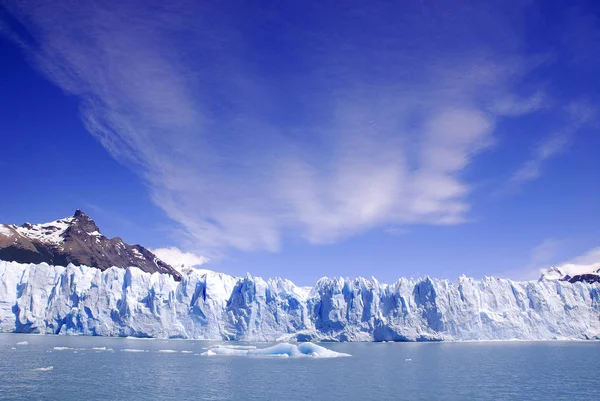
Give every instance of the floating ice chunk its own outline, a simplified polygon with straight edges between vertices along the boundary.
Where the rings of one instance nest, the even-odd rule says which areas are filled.
[[[324,347],[308,342],[296,345],[294,344],[284,343],[261,349],[252,350],[248,351],[249,355],[284,356],[296,358],[297,357],[306,357],[329,358],[342,357],[351,356],[351,355],[330,350]]]
[[[412,359],[410,358],[406,358],[405,361],[412,361]]]
[[[179,352],[177,350],[167,349],[160,349],[162,350],[158,350],[158,352],[163,353],[175,353]]]
[[[71,350],[74,348],[63,346],[56,346],[58,347],[53,347],[54,350],[59,351]]]
[[[112,348],[102,347],[92,347],[91,349],[95,351],[113,351],[113,349]]]
[[[151,341],[156,340],[156,338],[150,337],[140,337],[128,336],[124,338],[128,340],[144,340]],[[167,342],[169,341],[165,341],[163,342]]]
[[[143,352],[148,352],[148,350],[138,349],[133,349],[125,348],[127,349],[122,349],[123,352],[140,353]]]
[[[181,353],[188,354],[194,353],[192,352],[194,351],[183,350],[182,349]]]
[[[39,372],[51,371],[53,370],[53,366],[48,366],[50,367],[43,367],[34,369],[34,371],[41,371]]]
[[[22,346],[30,344],[26,341],[19,341],[21,342],[17,342],[16,345]]]
[[[11,350],[16,350],[16,347],[10,347]]]
[[[216,348],[212,348],[205,352],[200,355],[206,356],[225,355],[234,355],[247,356],[249,350],[241,350],[223,347],[214,347]]]
[[[232,349],[241,350],[253,350],[257,348],[256,346],[237,345],[219,344],[218,344],[207,349],[222,348]]]
[[[249,356],[284,357],[285,358],[289,357],[293,358],[306,357],[325,358],[346,357],[351,355],[330,350],[324,347],[309,342],[298,344],[282,343],[270,347],[258,349],[240,349],[235,346],[220,346],[211,348],[201,355],[207,356],[226,355]]]

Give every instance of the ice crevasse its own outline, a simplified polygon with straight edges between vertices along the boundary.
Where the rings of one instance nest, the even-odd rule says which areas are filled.
[[[100,270],[83,266],[57,266],[0,261],[0,332],[38,333],[255,341],[295,340],[304,341],[399,341],[600,339],[600,283],[572,282],[554,280],[517,282],[506,279],[488,278],[477,280],[462,276],[454,282],[434,279],[401,279],[392,284],[383,284],[374,279],[322,278],[311,288],[295,286],[291,281],[279,278],[265,280],[256,276],[236,277],[204,270],[190,272],[178,283],[170,275],[145,273],[136,268]]]

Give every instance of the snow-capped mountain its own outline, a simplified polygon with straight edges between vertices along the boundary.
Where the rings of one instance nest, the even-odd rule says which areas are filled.
[[[281,339],[351,341],[501,340],[600,339],[600,285],[596,283],[545,280],[522,282],[492,278],[477,280],[463,276],[454,282],[432,279],[401,279],[392,284],[383,284],[373,279],[322,278],[310,289],[296,286],[288,280],[278,278],[266,280],[253,276],[239,277],[208,271],[190,271],[178,282],[170,274],[146,273],[137,268],[100,270],[71,264],[66,267],[0,261],[0,331],[117,336],[172,337],[223,340],[277,340]]]
[[[557,280],[568,281],[572,283],[581,281],[591,283],[600,283],[600,263],[580,265],[582,264],[567,263],[559,266],[554,266],[542,272],[540,280]]]
[[[157,272],[171,274],[177,279],[181,278],[181,274],[141,245],[128,245],[117,237],[109,239],[102,234],[93,220],[79,209],[73,216],[42,224],[34,224],[26,223],[20,226],[0,224],[0,260],[14,261],[24,263],[45,263],[65,266],[69,264],[92,266],[104,271],[113,266],[124,268],[134,266],[146,272],[151,273]]]

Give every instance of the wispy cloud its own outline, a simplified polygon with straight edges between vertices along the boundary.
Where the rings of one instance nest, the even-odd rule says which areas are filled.
[[[570,137],[570,135],[566,133],[557,133],[546,138],[534,149],[533,157],[517,170],[512,176],[510,182],[518,184],[537,179],[541,174],[541,170],[544,162],[564,151],[568,144]]]
[[[551,103],[547,95],[544,92],[538,91],[529,96],[523,97],[519,97],[513,94],[507,94],[493,102],[491,106],[492,111],[500,115],[516,117],[532,113],[533,112],[544,109],[549,107]]]
[[[583,254],[574,258],[567,262],[568,263],[579,265],[589,265],[596,264],[600,266],[600,247],[596,247],[587,251]]]
[[[561,242],[557,240],[552,238],[548,238],[535,247],[531,252],[531,265],[538,269],[542,267],[547,267],[554,262],[556,256],[561,246]]]
[[[383,7],[344,11],[307,2],[297,11],[312,21],[312,32],[294,26],[298,22],[272,10],[249,10],[246,19],[225,5],[179,1],[160,4],[77,2],[77,6],[62,2],[7,1],[11,29],[5,29],[50,80],[80,101],[84,125],[114,157],[131,166],[147,180],[153,201],[184,228],[187,246],[209,248],[278,249],[285,234],[301,236],[314,243],[330,242],[375,227],[415,224],[458,224],[468,220],[471,187],[462,174],[477,156],[494,144],[494,128],[502,116],[528,113],[540,109],[546,99],[539,95],[522,99],[512,91],[528,70],[518,50],[518,39],[508,39],[514,27],[483,6],[403,10],[401,20],[381,25],[376,21],[394,16]],[[539,148],[531,164],[516,175],[519,182],[536,177],[543,162],[559,152],[564,140],[555,139]],[[276,37],[280,47],[267,53],[261,35]],[[353,38],[361,24],[366,24],[370,31]],[[331,17],[340,22],[335,27],[320,20]],[[486,25],[483,39],[473,32]],[[488,107],[497,98],[506,100],[495,107]],[[498,43],[493,52],[485,50],[491,42]],[[446,49],[455,47],[457,56]]]
[[[159,248],[151,250],[158,258],[179,270],[182,268],[192,268],[201,266],[209,262],[209,258],[190,252],[185,252],[175,247],[168,247],[166,248]]]
[[[536,180],[541,176],[544,165],[551,159],[559,155],[567,150],[576,133],[593,118],[595,113],[592,107],[582,102],[583,103],[573,103],[568,106],[565,111],[568,121],[560,131],[551,134],[538,143],[533,150],[532,157],[513,173],[505,190],[515,190],[526,182]]]
[[[571,248],[569,240],[551,238],[547,238],[532,249],[530,253],[529,261],[524,268],[510,271],[506,276],[519,280],[532,280],[540,278],[540,275],[549,279],[556,279],[568,274],[572,275],[588,273],[600,269],[600,247],[591,249],[580,255],[566,259],[568,249]]]
[[[411,231],[407,228],[401,227],[387,227],[389,228],[385,228],[384,232],[390,235],[399,236],[408,234]]]
[[[499,273],[499,276],[505,277],[516,280],[536,280],[540,278],[541,272],[554,265],[564,252],[566,241],[561,239],[551,238],[546,238],[530,250],[529,254],[520,266],[516,265],[509,269]]]

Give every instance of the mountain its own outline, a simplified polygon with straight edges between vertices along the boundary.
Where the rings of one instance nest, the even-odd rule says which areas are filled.
[[[124,268],[132,266],[140,268],[144,272],[152,273],[156,272],[170,274],[177,280],[181,280],[181,274],[172,267],[158,258],[151,252],[142,246],[126,244],[120,237],[108,238],[103,235],[93,220],[79,209],[73,216],[42,224],[34,224],[26,223],[20,226],[0,224],[0,260],[13,261],[23,263],[43,263],[66,266],[69,264],[91,266],[104,271],[113,266]]]
[[[462,276],[456,281],[403,278],[392,284],[383,284],[374,279],[321,278],[312,288],[298,287],[288,280],[278,278],[265,280],[253,276],[239,277],[208,271],[191,271],[183,274],[179,283],[171,275],[146,273],[137,268],[110,268],[102,271],[84,266],[53,266],[46,264],[24,264],[0,261],[0,332],[40,333],[259,341],[293,340],[304,341],[406,341],[600,339],[600,284],[557,280],[517,282],[505,279],[489,278],[478,280]]]
[[[600,263],[590,264],[576,264],[571,263],[558,266],[554,266],[542,272],[540,280],[558,280],[567,281],[572,283],[577,282],[600,283]]]

